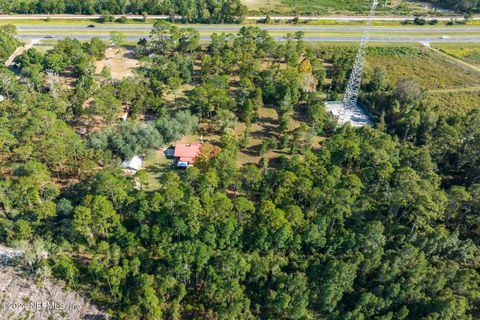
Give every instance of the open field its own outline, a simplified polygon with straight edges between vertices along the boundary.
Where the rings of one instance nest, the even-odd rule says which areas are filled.
[[[266,0],[243,0],[251,13],[257,12],[266,13],[266,12],[282,14],[317,15],[324,14],[337,14],[348,13],[359,14],[368,12],[371,5],[372,1],[368,0],[359,0],[355,1],[347,0]],[[380,3],[378,11],[382,13],[401,14],[424,13],[428,13],[429,9],[417,3],[410,1],[394,0],[388,2],[386,8],[383,1]]]
[[[371,50],[371,54],[367,57],[367,70],[378,66],[386,69],[389,76],[389,81],[394,85],[400,78],[417,78],[420,82],[422,86],[429,90],[450,89],[480,86],[480,75],[472,70],[454,63],[439,55],[426,49],[419,48],[413,49],[412,48],[399,55],[394,49],[382,50]]]
[[[435,46],[443,52],[472,65],[480,67],[480,46],[472,44],[468,45],[468,44],[457,45],[453,46],[454,45],[448,45],[440,44]]]
[[[442,113],[447,115],[458,114],[460,115],[465,114],[469,111],[480,107],[480,88],[475,92],[437,92],[429,93],[429,100],[432,106],[433,107]]]
[[[243,2],[251,12],[274,12],[283,10],[288,9],[282,2],[282,0],[244,0]]]

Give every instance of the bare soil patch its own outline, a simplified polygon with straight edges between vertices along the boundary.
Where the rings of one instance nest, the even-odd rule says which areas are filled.
[[[106,58],[97,62],[96,65],[96,72],[100,73],[106,66],[110,72],[112,79],[117,80],[121,80],[125,78],[133,76],[133,71],[139,64],[138,60],[134,58],[133,51],[127,49],[107,48],[106,53]]]

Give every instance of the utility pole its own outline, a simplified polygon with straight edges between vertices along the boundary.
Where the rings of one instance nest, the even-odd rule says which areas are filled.
[[[375,16],[375,12],[378,5],[378,0],[373,0],[373,1],[366,24],[361,42],[355,60],[344,97],[343,98],[343,113],[348,112],[356,108],[359,95],[363,72],[365,60],[366,50],[367,45],[369,41],[369,32]]]

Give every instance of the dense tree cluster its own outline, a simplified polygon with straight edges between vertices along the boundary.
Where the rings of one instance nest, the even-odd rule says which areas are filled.
[[[243,28],[237,35],[213,35],[210,45],[201,48],[195,31],[181,31],[165,23],[157,23],[149,40],[141,40],[135,52],[144,62],[134,77],[113,82],[106,70],[97,76],[86,63],[102,56],[92,43],[81,45],[72,40],[61,41],[47,56],[31,50],[18,59],[22,76],[1,68],[0,93],[8,98],[0,104],[0,240],[10,245],[42,242],[50,253],[49,259],[37,262],[36,276],[50,273],[64,280],[69,288],[87,291],[91,298],[119,319],[475,319],[480,317],[480,150],[479,113],[450,117],[431,111],[416,81],[407,78],[392,87],[384,70],[377,69],[365,79],[363,99],[379,122],[376,128],[339,126],[325,110],[320,94],[326,74],[319,52],[304,43],[302,33],[289,35],[285,42],[277,43],[260,28]],[[200,120],[204,130],[220,134],[219,149],[205,142],[195,166],[183,171],[167,170],[155,190],[144,189],[142,171],[134,177],[125,177],[118,168],[118,159],[154,149],[195,130]],[[259,110],[266,106],[273,108],[279,117],[258,153],[264,158],[258,163],[237,167],[236,156],[250,136],[250,126],[260,120]],[[334,54],[335,67],[327,74],[334,79],[329,94],[343,90],[352,59],[349,51]],[[68,90],[55,89],[53,69],[57,72],[70,73],[75,81]],[[132,115],[148,115],[152,120],[115,123],[114,115],[126,110]],[[283,153],[272,167],[264,155],[274,149]],[[240,141],[233,130],[237,121],[243,122],[245,130]],[[321,135],[324,140],[320,149],[312,149],[311,137]],[[181,87],[190,88],[183,97],[170,97]],[[85,120],[90,123],[87,138],[82,139]],[[293,122],[301,114],[300,126]]]
[[[124,159],[130,158],[135,155],[142,154],[147,154],[151,151],[159,148],[165,144],[180,140],[182,136],[194,133],[198,127],[198,117],[190,115],[189,111],[177,113],[173,118],[166,116],[159,118],[155,124],[145,123],[130,121],[122,123],[114,127],[108,127],[96,133],[89,135],[88,144],[91,148],[101,150],[110,150],[116,155]]]
[[[1,66],[15,50],[19,44],[18,40],[13,37],[16,31],[15,27],[11,25],[2,25],[0,28],[0,62]]]
[[[475,109],[464,113],[450,113],[432,103],[431,97],[426,92],[415,78],[402,78],[395,85],[391,85],[385,70],[377,67],[365,84],[366,94],[361,98],[369,108],[370,112],[380,120],[385,130],[396,136],[404,143],[410,143],[418,147],[427,149],[444,180],[444,185],[448,186],[460,184],[466,187],[478,182],[479,166],[480,142],[479,110]]]
[[[121,0],[30,0],[26,1],[22,0],[0,0],[0,13],[9,13],[32,14],[38,13],[45,14],[58,14],[62,13],[77,14],[124,14],[128,13],[137,14],[142,14],[180,16],[183,21],[188,22],[219,23],[237,23],[241,21],[248,10],[241,0],[222,0],[218,1],[208,0],[191,0],[183,1],[179,0],[161,1],[133,0],[129,1]]]

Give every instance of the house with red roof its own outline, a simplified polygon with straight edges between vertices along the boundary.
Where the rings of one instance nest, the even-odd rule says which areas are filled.
[[[195,157],[199,154],[200,150],[201,144],[200,142],[194,142],[190,144],[179,144],[175,145],[174,156],[174,157],[177,161],[177,167],[184,168],[189,167],[187,166],[194,163],[194,161]]]

